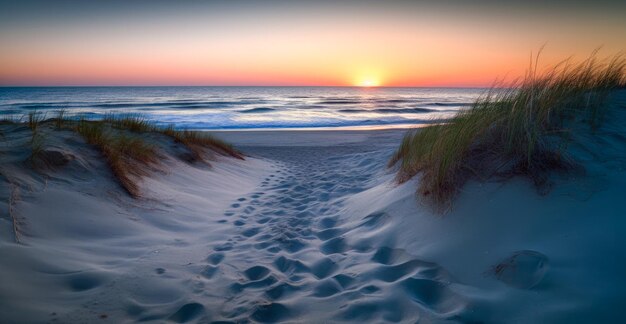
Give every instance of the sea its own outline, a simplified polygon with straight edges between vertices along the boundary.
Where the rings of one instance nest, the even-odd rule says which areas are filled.
[[[8,118],[17,119],[23,118],[32,112],[52,118],[62,109],[69,118],[84,118],[97,120],[106,114],[133,115],[141,116],[163,126],[171,124],[180,129],[209,130],[315,129],[333,129],[337,128],[360,129],[378,129],[420,126],[444,122],[461,109],[469,107],[487,89],[477,88],[420,88],[356,87],[0,87],[0,119]]]

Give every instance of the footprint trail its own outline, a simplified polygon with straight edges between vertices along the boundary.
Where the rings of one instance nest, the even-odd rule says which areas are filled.
[[[365,214],[359,225],[344,225],[341,217],[343,198],[371,187],[373,179],[383,170],[387,155],[375,150],[352,146],[341,150],[333,149],[298,147],[264,149],[262,153],[268,158],[279,157],[277,171],[264,179],[257,191],[236,200],[217,222],[232,224],[234,234],[225,241],[212,244],[202,277],[212,289],[211,296],[222,296],[221,300],[208,306],[211,320],[237,322],[323,321],[328,320],[352,322],[359,321],[397,322],[425,318],[442,318],[462,320],[467,312],[467,300],[450,287],[453,280],[446,271],[436,264],[413,258],[407,251],[381,246],[370,246],[366,243],[359,243],[359,238],[386,225],[392,219],[385,213]]]

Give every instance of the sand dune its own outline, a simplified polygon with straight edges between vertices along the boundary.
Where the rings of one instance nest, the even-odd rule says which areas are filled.
[[[554,176],[552,190],[541,196],[530,183],[517,178],[505,183],[468,183],[448,214],[438,216],[414,197],[418,178],[396,186],[393,171],[384,166],[403,135],[403,131],[253,132],[227,132],[220,134],[251,156],[244,161],[222,158],[211,168],[184,163],[173,158],[166,159],[163,168],[140,182],[144,197],[135,201],[122,192],[92,150],[70,138],[52,139],[50,145],[75,157],[65,166],[38,174],[18,164],[26,156],[10,146],[2,148],[3,197],[10,197],[13,179],[19,179],[19,198],[11,202],[23,243],[14,243],[10,215],[2,216],[0,250],[4,265],[0,269],[0,317],[5,322],[213,322],[458,322],[529,323],[588,321],[618,322],[626,290],[623,277],[626,229],[624,195],[626,184],[626,96],[622,93],[611,103],[618,106],[598,133],[580,132],[569,149],[586,172]],[[2,128],[12,143],[29,140],[19,131]]]

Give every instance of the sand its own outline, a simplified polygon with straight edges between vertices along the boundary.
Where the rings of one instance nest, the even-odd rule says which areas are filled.
[[[20,245],[14,242],[11,217],[4,212],[0,222],[0,319],[5,323],[78,322],[290,322],[294,323],[361,322],[450,322],[525,323],[618,322],[626,295],[626,206],[624,202],[626,183],[626,96],[623,91],[610,102],[618,108],[612,110],[604,127],[596,132],[578,132],[568,150],[585,171],[552,177],[553,188],[542,196],[526,179],[516,178],[504,183],[468,183],[447,215],[436,214],[415,197],[419,176],[399,186],[394,182],[394,171],[384,166],[403,136],[404,130],[350,131],[284,131],[226,132],[218,134],[248,154],[246,161],[221,158],[209,168],[167,158],[164,171],[154,173],[140,184],[145,197],[134,201],[121,191],[95,153],[68,135],[49,144],[77,157],[66,166],[41,174],[26,172],[19,162],[25,153],[2,146],[2,210],[8,210],[13,178],[19,179],[19,196],[12,204],[21,237]],[[3,130],[12,143],[27,140],[25,132]]]

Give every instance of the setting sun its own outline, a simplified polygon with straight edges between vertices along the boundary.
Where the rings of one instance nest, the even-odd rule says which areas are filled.
[[[380,86],[380,81],[374,78],[365,78],[360,80],[356,83],[356,86],[363,87],[373,87]]]

